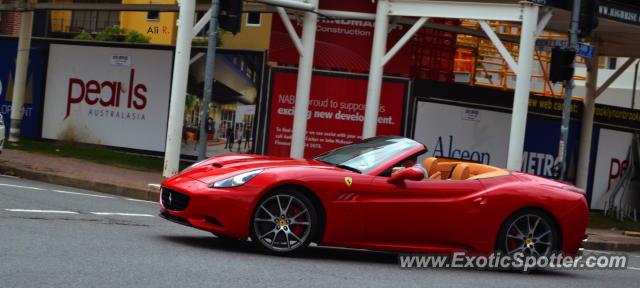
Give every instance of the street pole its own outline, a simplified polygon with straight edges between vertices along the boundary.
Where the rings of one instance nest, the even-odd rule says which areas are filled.
[[[579,143],[580,143],[579,153],[576,177],[576,186],[585,190],[587,189],[589,178],[589,171],[591,155],[592,141],[593,126],[595,110],[595,100],[597,93],[597,88],[599,65],[599,58],[598,54],[599,47],[595,46],[596,51],[593,58],[587,59],[587,71],[586,94],[584,98],[580,137]]]
[[[305,12],[304,16],[301,42],[303,47],[303,52],[300,56],[299,61],[299,68],[297,82],[293,124],[292,130],[291,141],[290,157],[295,158],[304,158],[305,142],[307,127],[307,120],[312,74],[316,33],[317,27],[317,14],[312,12]],[[318,0],[311,0],[307,2],[314,7],[318,7]]]
[[[564,85],[565,87],[565,91],[562,115],[561,133],[558,154],[558,165],[560,168],[560,172],[557,176],[559,180],[565,179],[567,175],[568,159],[567,146],[571,113],[571,102],[574,83],[572,76],[570,79],[565,81]],[[575,50],[577,50],[578,35],[580,14],[581,0],[574,0],[569,34],[568,48]],[[571,69],[575,68],[575,57],[571,67]]]
[[[21,22],[15,71],[11,111],[10,120],[11,118],[11,123],[9,137],[9,142],[18,142],[20,137],[20,132],[21,122],[23,118],[23,110],[26,87],[31,41],[33,17],[33,11],[23,11],[21,17]]]
[[[507,169],[518,171],[522,170],[522,162],[528,112],[528,106],[531,87],[531,78],[532,68],[534,61],[534,53],[538,20],[539,6],[531,2],[522,2],[523,14],[522,25],[520,39],[520,46],[518,54],[518,71],[516,71],[516,80],[509,138]]]
[[[637,61],[635,67],[634,78],[633,87],[631,103],[631,109],[635,109],[635,101],[637,89],[638,70],[639,70],[640,61]]]
[[[219,7],[220,1],[218,0],[212,0],[212,5],[211,16],[209,24],[208,41],[207,55],[206,59],[205,78],[203,101],[200,113],[200,135],[198,143],[198,160],[200,161],[207,158],[207,144],[208,140],[206,126],[208,120],[209,104],[212,98],[212,91],[214,80],[215,58],[217,43],[217,32]]]
[[[195,0],[182,0],[178,1],[180,9],[178,22],[177,24],[178,28],[174,61],[173,74],[169,112],[166,144],[163,171],[163,176],[168,178],[178,173],[181,148],[182,133],[184,117],[185,102],[186,96],[192,38],[192,32],[195,10]]]
[[[381,90],[383,79],[384,67],[382,60],[386,54],[388,29],[389,25],[389,2],[386,0],[379,0],[377,4],[373,38],[372,53],[371,57],[367,92],[362,137],[364,139],[376,136],[377,132],[377,123],[381,94]]]

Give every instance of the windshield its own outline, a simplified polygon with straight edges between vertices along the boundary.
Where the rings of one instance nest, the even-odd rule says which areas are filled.
[[[396,156],[409,150],[423,145],[411,139],[396,137],[384,136],[380,137],[369,138],[363,141],[336,149],[316,157],[314,160],[357,172],[362,173],[366,173],[393,159]]]

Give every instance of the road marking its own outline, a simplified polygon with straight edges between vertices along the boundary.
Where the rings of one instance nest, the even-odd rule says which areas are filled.
[[[14,179],[20,179],[19,177],[10,175],[6,175],[2,174],[4,175],[0,175],[0,177]]]
[[[64,194],[68,194],[86,196],[102,198],[113,199],[116,197],[107,196],[97,195],[82,193],[68,191],[60,190],[51,190],[51,191]]]
[[[41,188],[25,186],[16,185],[0,183],[0,186],[12,187],[17,188],[29,189],[36,190],[46,190],[42,188]]]
[[[37,210],[19,209],[5,209],[6,211],[13,212],[18,212],[37,213],[46,213],[65,214],[79,214],[79,213],[71,211],[51,210]]]
[[[626,267],[629,269],[633,270],[640,271],[640,268],[634,267]]]
[[[609,252],[597,250],[594,250],[584,249],[585,252],[599,253],[602,254],[612,254]]]
[[[136,199],[128,198],[124,198],[125,200],[137,202],[142,202],[147,203],[156,204],[159,202],[151,201]]]
[[[146,214],[125,213],[104,212],[90,212],[91,214],[103,216],[123,216],[142,217],[154,217],[154,215]]]

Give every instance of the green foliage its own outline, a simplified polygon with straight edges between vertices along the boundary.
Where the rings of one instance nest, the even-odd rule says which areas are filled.
[[[150,38],[137,31],[136,31],[133,30],[128,32],[124,40],[124,42],[133,43],[148,43],[150,42]]]
[[[194,110],[196,108],[197,104],[197,99],[195,95],[188,94],[186,98],[185,107],[188,112],[190,112]]]
[[[126,29],[124,29],[117,25],[107,27],[97,34],[96,35],[95,40],[100,41],[118,41],[120,37],[126,33]]]
[[[78,40],[88,40],[86,41],[94,40],[91,34],[83,31],[84,32],[82,32],[74,37],[73,39]]]

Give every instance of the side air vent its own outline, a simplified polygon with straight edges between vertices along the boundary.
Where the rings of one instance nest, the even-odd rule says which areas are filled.
[[[358,194],[350,192],[346,192],[341,194],[335,199],[338,201],[349,201],[354,200],[357,198]]]

